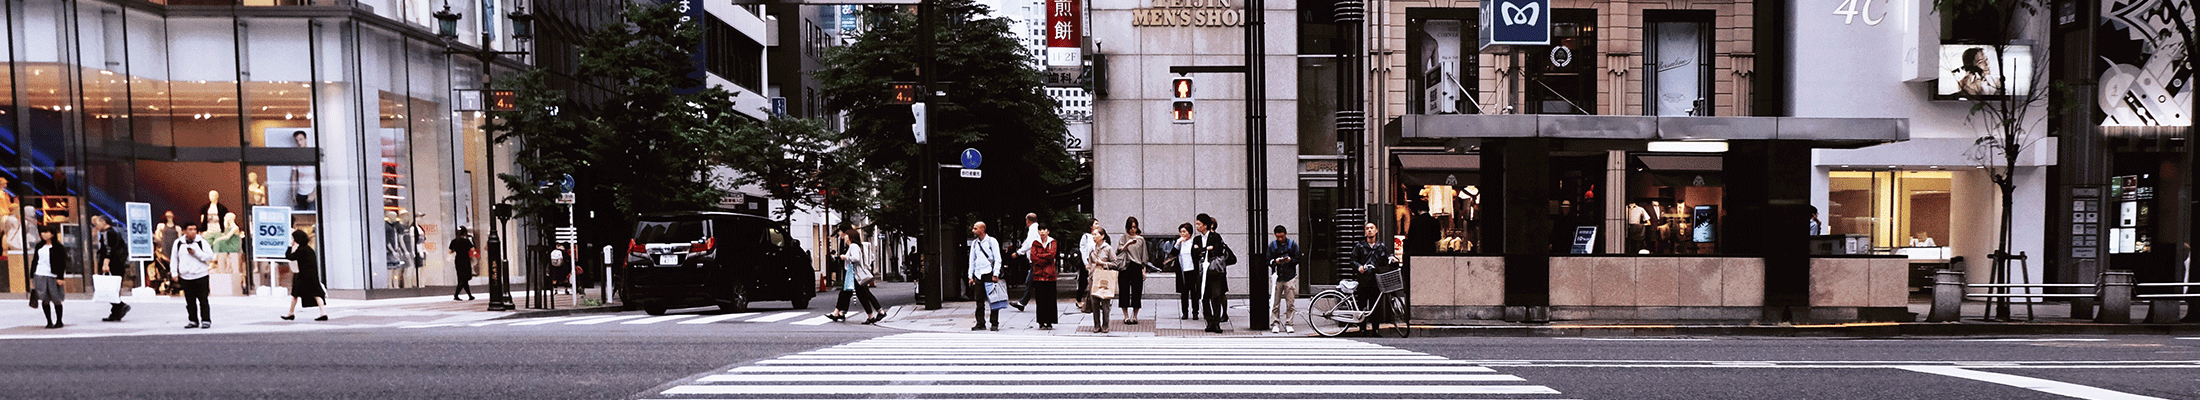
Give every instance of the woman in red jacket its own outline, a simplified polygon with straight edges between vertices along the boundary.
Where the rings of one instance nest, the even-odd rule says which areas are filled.
[[[1036,224],[1039,237],[1032,245],[1028,252],[1031,264],[1031,280],[1026,289],[1032,291],[1034,301],[1038,303],[1037,320],[1040,330],[1051,330],[1058,318],[1056,290],[1055,285],[1059,271],[1058,243],[1051,238],[1049,229],[1043,224]]]

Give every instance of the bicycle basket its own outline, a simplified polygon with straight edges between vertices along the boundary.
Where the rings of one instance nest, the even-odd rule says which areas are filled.
[[[1405,280],[1402,270],[1394,270],[1377,274],[1378,288],[1384,293],[1395,293],[1405,289]]]
[[[1341,279],[1336,288],[1339,291],[1345,294],[1354,294],[1359,284],[1358,280],[1350,279]]]

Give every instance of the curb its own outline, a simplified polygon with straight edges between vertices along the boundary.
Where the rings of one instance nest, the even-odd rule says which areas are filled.
[[[1925,323],[1856,323],[1831,325],[1556,325],[1534,326],[1411,326],[1413,337],[1639,337],[1662,336],[1748,336],[1771,337],[1866,337],[2031,335],[2167,335],[2200,334],[2200,324],[2139,324],[2135,325],[2050,323],[2023,324]]]
[[[607,305],[594,307],[547,310],[523,310],[515,311],[508,315],[490,319],[491,320],[520,319],[563,316],[618,312],[630,310],[625,305]]]

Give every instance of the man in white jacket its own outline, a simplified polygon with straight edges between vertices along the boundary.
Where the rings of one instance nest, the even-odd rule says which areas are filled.
[[[199,237],[199,224],[184,225],[183,235],[175,241],[171,251],[174,275],[181,283],[185,298],[185,304],[190,323],[185,328],[211,329],[211,312],[208,304],[210,263],[215,257],[207,243]]]

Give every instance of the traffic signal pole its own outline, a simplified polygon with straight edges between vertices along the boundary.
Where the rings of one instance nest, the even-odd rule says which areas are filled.
[[[940,310],[951,278],[946,272],[948,264],[943,257],[949,247],[948,230],[943,229],[938,211],[940,189],[934,174],[938,174],[933,149],[928,140],[921,140],[921,152],[917,164],[923,189],[919,195],[920,220],[923,226],[920,235],[923,239],[924,259],[924,283],[919,286],[926,310]],[[919,66],[918,74],[921,82],[918,97],[919,101],[929,101],[938,80],[935,73],[936,43],[933,20],[937,11],[933,0],[925,0],[918,3]],[[915,123],[929,126],[929,113],[920,112],[913,116],[918,119]]]

